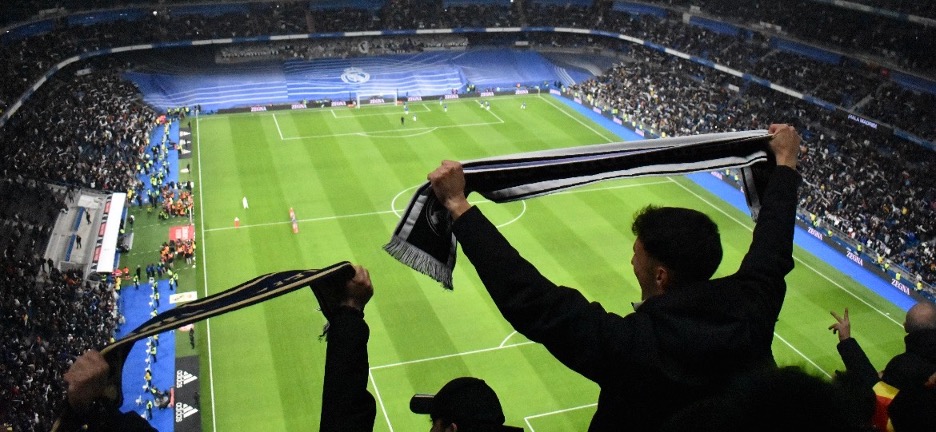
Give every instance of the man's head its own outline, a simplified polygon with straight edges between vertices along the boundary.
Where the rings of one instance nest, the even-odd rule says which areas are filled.
[[[634,256],[631,262],[641,288],[643,300],[662,293],[674,283],[689,283],[707,280],[713,275],[720,263],[722,256],[722,250],[718,227],[708,216],[695,210],[682,208],[647,206],[637,213],[632,224],[632,231],[637,237],[634,246]]]
[[[447,431],[451,432],[494,431],[508,431],[517,429],[502,425],[505,419],[500,402],[494,390],[481,379],[470,377],[463,377],[453,379],[441,388],[437,394],[433,395],[416,394],[410,401],[410,408],[412,412],[419,414],[429,414],[432,421],[432,432],[438,432]]]
[[[908,310],[905,320],[904,326],[906,333],[922,330],[928,330],[936,329],[936,304],[928,301],[920,301]]]

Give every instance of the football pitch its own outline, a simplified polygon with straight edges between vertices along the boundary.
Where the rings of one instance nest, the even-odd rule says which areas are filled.
[[[470,375],[485,379],[499,394],[509,424],[537,431],[585,431],[595,408],[599,387],[562,366],[541,346],[514,332],[494,306],[467,259],[459,255],[452,292],[395,260],[382,250],[413,192],[443,159],[465,160],[537,150],[619,141],[618,137],[550,95],[491,98],[491,110],[483,109],[476,100],[459,100],[410,103],[405,117],[401,106],[388,105],[204,116],[193,121],[195,140],[191,174],[196,183],[197,266],[193,285],[201,298],[270,271],[323,267],[344,260],[368,267],[376,293],[364,312],[371,329],[369,390],[378,401],[375,431],[428,431],[429,417],[409,413],[408,400],[415,393],[433,393],[453,377]],[[635,212],[650,203],[694,208],[711,215],[722,231],[724,258],[716,277],[734,273],[750,242],[753,224],[749,216],[683,177],[645,177],[597,184],[517,203],[493,204],[476,195],[469,196],[527,259],[556,283],[579,288],[586,297],[623,316],[640,295],[630,264],[633,237],[629,225]],[[317,431],[326,345],[317,338],[325,321],[310,290],[303,290],[198,324],[203,431]],[[903,311],[799,247],[795,248],[796,268],[787,278],[789,288],[772,347],[780,365],[799,365],[815,375],[830,376],[843,366],[835,348],[837,338],[828,331],[831,310],[850,309],[854,334],[879,369],[892,355],[903,350]],[[294,234],[288,217],[291,207],[297,215],[299,232]]]

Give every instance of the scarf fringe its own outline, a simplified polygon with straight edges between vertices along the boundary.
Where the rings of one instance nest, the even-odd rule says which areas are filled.
[[[394,234],[388,244],[384,245],[383,249],[397,260],[417,271],[428,276],[439,283],[446,289],[453,290],[452,275],[452,269],[429,254],[407,242]]]

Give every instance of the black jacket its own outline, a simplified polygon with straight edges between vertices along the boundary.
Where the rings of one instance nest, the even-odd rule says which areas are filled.
[[[329,323],[323,386],[321,419],[319,431],[324,432],[369,432],[373,430],[376,414],[376,401],[367,390],[367,385],[369,370],[367,343],[369,336],[369,328],[364,320],[364,313],[349,307],[339,307]]]
[[[89,432],[157,432],[152,426],[136,412],[122,412],[115,406],[96,403],[87,412],[79,413],[71,409],[65,409],[55,430],[62,432],[84,431]]]
[[[922,385],[936,370],[936,330],[918,330],[905,335],[906,351],[893,357],[888,363],[879,378],[876,370],[856,340],[852,338],[841,341],[837,346],[849,377],[863,386],[871,387],[880,380],[898,389],[910,388]]]
[[[771,176],[751,246],[737,273],[721,279],[671,288],[667,293],[647,299],[635,312],[623,317],[606,311],[599,303],[589,303],[579,291],[552,283],[518,253],[475,206],[454,222],[454,232],[498,308],[516,330],[532,340],[541,343],[562,363],[601,386],[597,411],[588,430],[643,431],[658,429],[665,419],[689,403],[709,394],[733,374],[765,365],[775,365],[771,350],[774,326],[782,305],[786,289],[784,278],[793,268],[792,245],[799,173],[786,167],[777,167]]]

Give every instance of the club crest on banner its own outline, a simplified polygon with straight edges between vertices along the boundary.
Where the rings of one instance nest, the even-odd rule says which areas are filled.
[[[341,76],[342,81],[349,84],[361,84],[366,82],[370,80],[370,74],[364,71],[363,69],[355,67],[351,67],[345,69]]]

